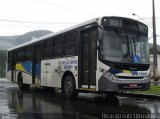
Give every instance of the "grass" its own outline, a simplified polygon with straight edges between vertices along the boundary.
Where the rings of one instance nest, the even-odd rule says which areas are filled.
[[[151,85],[150,89],[146,91],[133,91],[136,93],[151,94],[158,95],[160,96],[160,86],[152,85]]]

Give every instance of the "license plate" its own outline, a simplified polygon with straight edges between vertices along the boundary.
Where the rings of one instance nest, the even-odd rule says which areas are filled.
[[[136,84],[129,84],[129,87],[132,88],[137,88],[139,86]]]

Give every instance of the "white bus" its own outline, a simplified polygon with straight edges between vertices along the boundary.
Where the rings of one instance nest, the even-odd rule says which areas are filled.
[[[7,79],[17,83],[20,89],[28,88],[32,85],[38,85],[42,86],[49,87],[61,88],[62,90],[68,98],[72,98],[76,97],[79,91],[99,92],[108,93],[121,91],[128,90],[145,90],[149,89],[150,85],[150,65],[149,56],[148,33],[148,27],[144,24],[138,21],[129,18],[112,16],[110,17],[106,17],[96,18],[83,23],[65,30],[45,36],[17,46],[12,48],[8,50],[7,75]]]

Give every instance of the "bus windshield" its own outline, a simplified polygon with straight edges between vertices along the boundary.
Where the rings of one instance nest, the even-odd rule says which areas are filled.
[[[102,47],[100,53],[101,51],[101,57],[105,60],[114,62],[125,63],[130,63],[145,64],[149,64],[149,50],[148,41],[147,37],[143,36],[139,34],[128,33],[119,31],[112,30],[114,31],[104,30],[104,35]]]

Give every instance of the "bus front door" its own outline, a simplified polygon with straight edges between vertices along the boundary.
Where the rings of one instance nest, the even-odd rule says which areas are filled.
[[[80,38],[80,47],[81,51],[80,49],[79,66],[79,88],[81,88],[94,89],[95,91],[96,85],[96,65],[97,59],[96,61],[97,57],[97,28],[95,27],[93,28],[92,28],[85,30],[81,31]]]

